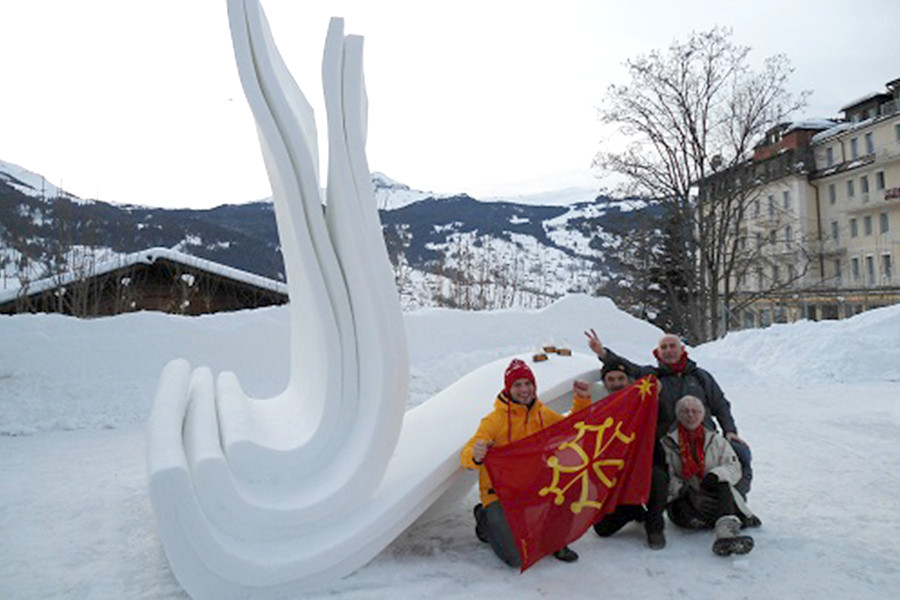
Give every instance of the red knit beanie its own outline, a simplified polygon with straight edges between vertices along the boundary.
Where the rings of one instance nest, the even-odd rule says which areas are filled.
[[[520,379],[528,379],[536,388],[536,381],[533,373],[526,363],[519,359],[513,359],[507,368],[504,374],[504,392],[508,397],[510,394],[510,388],[514,382]]]

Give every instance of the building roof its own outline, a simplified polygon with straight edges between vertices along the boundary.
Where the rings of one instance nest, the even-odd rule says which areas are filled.
[[[881,97],[890,98],[890,95],[883,92],[872,92],[853,101],[849,103],[839,110],[843,112],[860,105]]]
[[[157,247],[121,256],[115,259],[95,264],[87,275],[91,277],[111,272],[121,268],[137,264],[152,264],[159,260],[166,260],[260,288],[288,295],[288,285],[255,274],[169,249]],[[26,285],[24,290],[20,288],[0,292],[0,304],[16,299],[24,292],[28,296],[70,284],[84,278],[85,273],[79,274],[68,272],[67,273],[31,282]]]

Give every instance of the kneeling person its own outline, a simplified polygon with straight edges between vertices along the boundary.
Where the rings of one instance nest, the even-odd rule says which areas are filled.
[[[507,564],[514,567],[521,567],[521,559],[517,550],[514,537],[497,496],[493,490],[488,472],[483,462],[491,447],[507,445],[543,429],[563,419],[563,416],[542,404],[536,395],[536,384],[533,372],[522,360],[514,359],[507,368],[504,375],[504,387],[495,400],[493,411],[483,418],[476,433],[462,450],[461,461],[463,468],[479,470],[480,503],[475,508],[476,534],[481,541],[490,543],[495,553]],[[558,559],[569,563],[577,560],[578,554],[565,546],[553,554]]]
[[[663,514],[667,497],[668,475],[663,452],[659,442],[655,439],[653,467],[649,499],[646,506],[632,505],[620,505],[593,526],[596,533],[603,538],[613,535],[633,520],[643,521],[648,546],[656,551],[665,547],[664,522]],[[608,394],[624,389],[633,383],[624,362],[618,361],[606,362],[601,371],[601,377]]]

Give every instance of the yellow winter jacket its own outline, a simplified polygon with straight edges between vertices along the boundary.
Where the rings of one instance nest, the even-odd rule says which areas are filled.
[[[488,442],[494,447],[503,446],[537,432],[565,418],[566,417],[545,406],[536,398],[530,407],[513,402],[502,391],[497,397],[494,404],[494,410],[482,419],[477,431],[461,451],[461,465],[467,469],[479,469],[479,483],[481,502],[484,507],[497,500],[487,470],[483,464],[475,463],[472,457],[473,445],[480,439]],[[576,397],[573,402],[573,413],[591,404],[591,398]]]

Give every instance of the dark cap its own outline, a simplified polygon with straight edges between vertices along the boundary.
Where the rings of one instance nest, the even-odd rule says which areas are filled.
[[[628,369],[624,363],[619,361],[612,361],[604,363],[604,364],[601,370],[601,379],[605,378],[606,374],[613,371],[620,371],[630,377]]]

